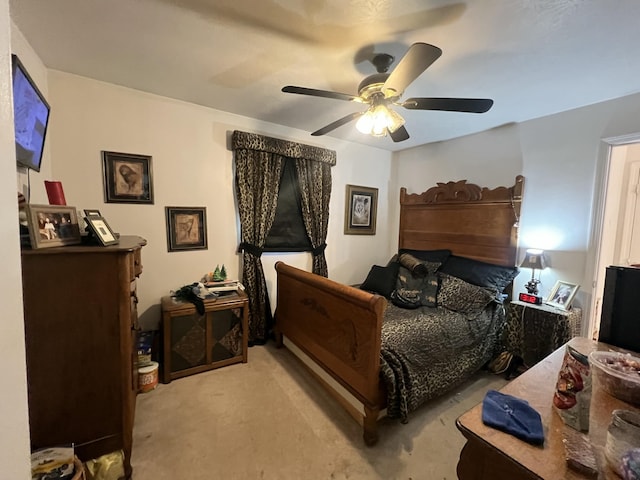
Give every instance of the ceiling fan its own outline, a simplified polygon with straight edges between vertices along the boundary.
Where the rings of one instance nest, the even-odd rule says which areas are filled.
[[[412,45],[390,74],[386,73],[394,60],[394,56],[384,53],[376,54],[371,61],[378,72],[365,78],[358,87],[358,95],[354,95],[296,86],[284,86],[282,92],[351,101],[368,105],[367,110],[352,113],[310,134],[314,136],[323,135],[358,118],[356,126],[360,132],[377,136],[384,136],[388,133],[394,142],[402,142],[410,137],[404,125],[405,120],[390,107],[397,106],[412,110],[434,110],[475,113],[484,113],[492,107],[494,101],[490,99],[462,98],[440,98],[418,97],[400,101],[401,96],[406,88],[436,60],[441,56],[442,50],[436,46],[419,42]]]

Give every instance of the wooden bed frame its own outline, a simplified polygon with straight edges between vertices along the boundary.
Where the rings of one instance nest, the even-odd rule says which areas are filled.
[[[368,446],[378,441],[377,422],[381,411],[386,405],[385,387],[379,376],[382,325],[386,298],[277,262],[277,302],[275,328],[279,345],[283,345],[282,336],[298,348],[364,406],[364,416],[355,408],[350,408],[337,392],[316,374],[323,384],[363,426],[363,439]],[[501,265],[512,266],[516,264],[517,246],[517,232],[524,182],[523,176],[517,176],[513,186],[490,189],[461,181],[441,183],[421,194],[407,194],[405,187],[400,190],[400,219],[399,248],[422,250],[449,249],[453,254]]]

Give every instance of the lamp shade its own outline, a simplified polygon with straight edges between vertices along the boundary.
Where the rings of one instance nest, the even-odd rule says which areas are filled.
[[[524,258],[520,266],[524,268],[538,269],[542,269],[546,268],[546,261],[543,250],[533,249],[528,249]]]

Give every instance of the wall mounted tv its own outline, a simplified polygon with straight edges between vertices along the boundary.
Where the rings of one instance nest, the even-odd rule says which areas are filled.
[[[49,119],[50,107],[46,100],[16,55],[12,55],[13,95],[15,136],[17,165],[40,172],[40,170],[46,133]]]

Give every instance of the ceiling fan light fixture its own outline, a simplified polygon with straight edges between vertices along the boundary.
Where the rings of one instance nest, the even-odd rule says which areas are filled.
[[[379,104],[371,107],[360,118],[356,124],[356,128],[362,133],[374,136],[385,136],[388,132],[394,132],[404,124],[405,120],[396,112],[388,108],[383,104]]]
[[[366,110],[368,111],[360,117],[356,123],[356,129],[360,132],[364,134],[371,134],[373,127],[373,116],[370,112],[370,110]]]
[[[364,78],[358,86],[358,95],[354,95],[291,85],[282,88],[283,92],[355,102],[368,105],[367,110],[354,112],[311,133],[314,136],[324,135],[356,119],[356,128],[365,135],[378,136],[389,135],[394,142],[401,142],[411,138],[404,125],[406,120],[391,108],[397,107],[413,110],[432,110],[456,112],[483,113],[489,110],[493,104],[493,100],[480,98],[416,97],[403,101],[399,100],[407,88],[414,81],[442,54],[442,50],[435,46],[420,41],[412,44],[390,74],[389,69],[395,58],[387,53],[376,54],[372,60],[377,72]]]
[[[387,113],[388,117],[387,129],[392,133],[397,130],[405,124],[404,118],[392,109],[386,108]]]

